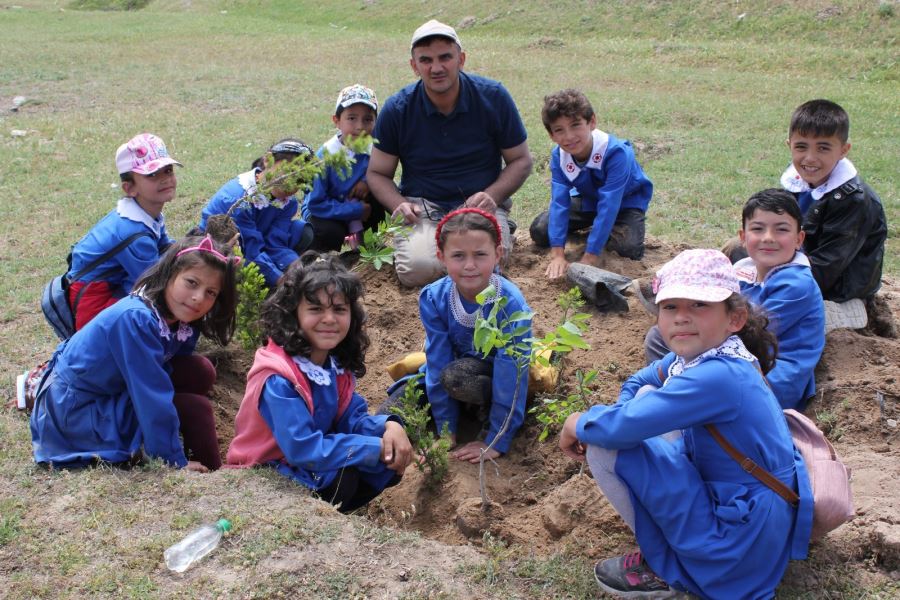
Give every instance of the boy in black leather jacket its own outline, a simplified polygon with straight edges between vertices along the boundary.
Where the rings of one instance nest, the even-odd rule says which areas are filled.
[[[846,157],[849,150],[849,116],[837,103],[819,99],[804,103],[793,112],[790,125],[788,143],[793,161],[781,178],[782,187],[795,195],[804,216],[802,227],[806,235],[803,248],[809,259],[813,275],[821,290],[825,300],[841,303],[857,298],[864,300],[871,298],[880,287],[887,225],[883,206],[878,196],[858,175],[855,167]]]

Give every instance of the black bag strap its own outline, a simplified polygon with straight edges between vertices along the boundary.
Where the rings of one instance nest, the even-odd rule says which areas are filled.
[[[151,233],[147,231],[140,231],[128,237],[99,257],[95,259],[85,267],[70,277],[69,281],[75,281],[83,275],[91,272],[95,267],[116,255],[138,238],[144,236],[151,236]],[[81,298],[87,289],[87,284],[80,289],[75,298],[72,307],[73,316],[77,314],[77,308]],[[118,271],[121,267],[113,267],[99,274],[97,279],[101,279],[106,276]]]
[[[143,236],[151,236],[152,234],[148,231],[142,231],[131,235],[109,250],[99,257],[95,259],[82,269],[70,277],[70,281],[77,281],[83,275],[91,272],[95,267],[116,255],[122,250],[128,246],[136,239]],[[109,273],[109,271],[103,273]]]

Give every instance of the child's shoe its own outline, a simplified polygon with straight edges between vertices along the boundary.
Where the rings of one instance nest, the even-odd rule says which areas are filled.
[[[622,598],[639,598],[658,599],[675,598],[680,594],[671,588],[651,570],[641,553],[637,552],[599,562],[594,566],[594,577],[602,589],[609,593]]]

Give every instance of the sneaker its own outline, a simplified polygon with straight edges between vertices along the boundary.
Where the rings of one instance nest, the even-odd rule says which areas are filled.
[[[629,598],[667,599],[677,597],[679,593],[671,588],[651,570],[639,550],[638,551],[624,556],[608,559],[597,563],[594,568],[594,575],[597,582],[603,590],[618,597]]]
[[[865,328],[868,320],[865,303],[860,299],[852,299],[842,303],[830,301],[824,301],[825,311],[825,330],[826,334],[833,330],[838,328],[859,329]]]

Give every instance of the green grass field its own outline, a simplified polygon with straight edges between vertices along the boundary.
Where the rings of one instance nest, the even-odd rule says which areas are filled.
[[[116,147],[141,130],[158,133],[181,163],[178,197],[166,211],[169,233],[179,236],[195,224],[205,200],[278,138],[296,134],[316,147],[332,135],[330,116],[338,89],[358,81],[374,88],[382,101],[414,77],[407,64],[410,33],[428,17],[457,25],[470,16],[471,25],[459,30],[468,55],[467,70],[503,81],[513,95],[527,127],[536,169],[517,196],[513,215],[523,227],[547,203],[550,142],[539,119],[543,95],[565,87],[580,87],[594,102],[600,128],[637,142],[640,161],[656,187],[648,218],[649,233],[671,242],[718,246],[738,229],[741,204],[753,191],[774,186],[790,158],[785,142],[790,112],[804,100],[823,96],[841,103],[851,116],[851,158],[883,200],[890,228],[884,275],[900,276],[900,169],[900,43],[900,6],[894,1],[801,0],[794,2],[645,1],[612,0],[431,3],[417,0],[299,1],[153,0],[140,10],[78,10],[72,2],[20,0],[0,6],[0,385],[10,391],[15,374],[47,357],[55,342],[38,309],[39,291],[51,276],[63,272],[68,248],[113,206],[120,193],[113,158]],[[17,493],[0,500],[0,555],[22,535],[34,535],[30,549],[66,566],[43,578],[33,595],[52,597],[55,586],[75,574],[74,597],[99,587],[105,596],[156,597],[160,593],[146,573],[158,563],[139,556],[164,546],[158,535],[125,558],[126,572],[89,575],[92,559],[76,547],[57,546],[28,523],[28,496],[41,494],[33,486],[78,487],[68,476],[33,483],[27,437],[16,417],[0,419],[0,474]],[[130,510],[100,507],[96,523],[103,528],[122,516],[139,522],[140,499]],[[67,493],[88,505],[104,492],[70,489]],[[88,0],[81,4],[96,7],[130,4],[125,0]],[[18,94],[32,100],[17,112],[8,111]],[[846,597],[878,597],[878,590],[857,590]],[[155,487],[153,473],[137,488],[148,493]]]

